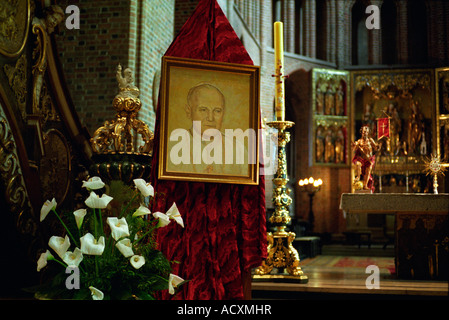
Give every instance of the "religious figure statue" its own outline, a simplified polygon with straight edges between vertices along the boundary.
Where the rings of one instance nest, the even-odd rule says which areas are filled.
[[[327,163],[331,163],[335,161],[335,153],[333,131],[329,128],[326,133],[325,139],[324,156],[324,162]]]
[[[427,153],[427,145],[425,136],[425,132],[422,132],[422,134],[421,143],[419,147],[419,151],[421,155],[426,155]]]
[[[449,75],[445,75],[444,80],[442,88],[442,101],[443,109],[439,112],[444,113],[449,113]]]
[[[128,97],[128,96],[137,98],[139,94],[139,90],[134,84],[134,78],[132,69],[128,68],[126,68],[123,72],[123,76],[122,73],[122,66],[119,64],[117,67],[116,77],[118,84],[119,89],[120,91],[119,95],[126,97]]]
[[[344,115],[344,94],[343,83],[340,82],[340,83],[335,94],[335,113],[337,116],[341,116]]]
[[[390,139],[386,141],[387,146],[387,150],[390,155],[398,155],[401,146],[400,142],[400,138],[402,131],[402,125],[396,105],[392,103],[389,103],[386,113],[390,118]]]
[[[445,162],[449,162],[449,125],[446,125],[445,128],[445,133],[443,141],[443,158]]]
[[[315,145],[316,144],[315,148],[316,156],[315,161],[318,162],[324,162],[324,144],[323,127],[321,126],[320,126],[317,128],[316,135]]]
[[[408,154],[417,154],[418,152],[419,143],[421,139],[421,135],[425,128],[422,114],[419,110],[418,101],[412,101],[411,106],[411,113],[409,117],[408,124],[408,148],[409,146]]]
[[[335,113],[335,108],[334,104],[335,100],[334,98],[334,94],[331,89],[331,87],[332,86],[328,85],[327,90],[325,94],[324,101],[324,105],[325,111],[324,109],[324,114],[329,115],[334,115]]]
[[[362,123],[370,128],[370,132],[373,136],[375,134],[376,130],[376,118],[371,104],[367,103],[368,104],[365,104],[364,110],[362,116]]]
[[[352,162],[356,167],[356,172],[355,181],[363,181],[363,189],[374,191],[373,179],[371,173],[373,167],[375,163],[375,153],[379,148],[379,144],[373,140],[370,136],[370,130],[368,126],[363,126],[360,130],[362,137],[358,140],[352,143],[353,150],[354,154]],[[363,180],[360,178],[363,177]]]
[[[323,92],[322,91],[319,85],[317,85],[316,98],[316,113],[319,114],[323,114],[324,98]]]
[[[339,164],[345,162],[344,151],[344,145],[345,147],[344,140],[344,135],[342,129],[343,128],[339,128],[337,132],[337,136],[335,140],[335,163]]]

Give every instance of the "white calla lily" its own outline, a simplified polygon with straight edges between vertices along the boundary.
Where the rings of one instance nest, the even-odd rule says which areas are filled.
[[[83,256],[81,251],[79,248],[75,248],[75,249],[73,252],[69,251],[66,252],[64,256],[63,261],[69,266],[74,266],[78,267],[82,260],[83,260]]]
[[[83,254],[94,255],[100,255],[103,253],[105,246],[105,240],[103,236],[100,237],[97,242],[94,236],[90,233],[86,233],[83,237],[80,238],[81,244],[81,251]]]
[[[135,255],[131,257],[130,260],[131,265],[136,269],[138,269],[142,267],[145,263],[145,260],[143,256],[137,255]]]
[[[125,238],[116,243],[116,246],[118,249],[123,255],[123,256],[127,258],[133,256],[134,254],[132,247],[132,244],[130,240],[131,239]]]
[[[53,256],[47,248],[46,252],[42,253],[39,258],[37,264],[37,272],[41,272],[39,271],[46,266],[48,260],[52,260],[54,258]]]
[[[176,275],[172,274],[170,274],[169,277],[168,285],[169,289],[169,293],[173,295],[174,293],[175,295],[175,289],[178,285],[184,281],[185,280]]]
[[[153,196],[154,196],[154,190],[153,186],[149,183],[148,183],[143,179],[135,179],[133,180],[136,187],[141,193],[144,197]]]
[[[83,183],[82,187],[84,187],[89,190],[95,190],[103,188],[105,185],[105,184],[101,179],[100,177],[96,176],[95,176],[85,181],[83,181]]]
[[[102,209],[106,208],[109,203],[113,198],[105,194],[104,194],[100,197],[94,192],[92,190],[89,196],[85,201],[85,204],[90,208]]]
[[[70,241],[67,235],[63,238],[58,236],[52,236],[49,240],[48,245],[57,253],[59,257],[63,258],[65,254],[70,246]]]
[[[86,215],[87,211],[86,209],[79,209],[73,212],[73,213],[75,217],[76,222],[78,229],[80,229],[83,222],[84,216]]]
[[[169,218],[174,220],[180,225],[184,228],[183,220],[179,211],[176,205],[176,203],[173,203],[169,210],[166,213],[166,214]]]
[[[133,217],[142,216],[146,215],[151,214],[151,212],[146,206],[142,205],[140,205],[140,207],[133,213]]]
[[[54,197],[51,201],[47,200],[46,200],[41,209],[40,214],[40,222],[42,222],[46,217],[50,211],[56,208],[57,204],[55,199]]]
[[[104,296],[103,292],[96,288],[92,286],[89,287],[89,288],[91,292],[93,301],[94,300],[103,300]]]
[[[164,227],[170,223],[170,221],[169,217],[165,214],[161,212],[156,212],[152,214],[158,221],[157,228]]]
[[[127,222],[125,218],[118,219],[117,217],[108,217],[107,219],[107,223],[108,223],[111,229],[111,234],[114,239],[116,241],[123,237],[127,237],[131,234],[129,234],[129,230]]]

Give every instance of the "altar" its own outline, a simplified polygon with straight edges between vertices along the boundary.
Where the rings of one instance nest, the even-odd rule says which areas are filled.
[[[395,240],[394,238],[396,276],[400,279],[412,279],[427,280],[431,279],[444,280],[449,280],[449,194],[437,194],[423,193],[419,194],[399,193],[379,193],[371,194],[345,193],[341,195],[340,206],[346,219],[349,214],[369,213],[374,214],[395,214]]]

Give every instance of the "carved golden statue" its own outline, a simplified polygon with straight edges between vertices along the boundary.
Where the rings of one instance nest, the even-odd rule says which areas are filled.
[[[344,90],[343,85],[344,84],[340,83],[335,94],[335,114],[339,116],[345,115],[344,114]]]
[[[402,125],[396,105],[390,102],[385,113],[389,116],[390,120],[390,138],[387,142],[387,150],[390,155],[398,155],[399,151],[401,147],[400,137],[402,133]]]
[[[324,106],[324,95],[319,85],[317,85],[316,98],[316,113],[319,114],[323,114]]]
[[[337,132],[337,135],[335,141],[335,163],[339,164],[341,163],[345,163],[344,150],[344,135],[342,129],[343,128],[339,128]]]
[[[326,92],[325,91],[324,104],[324,114],[329,115],[335,115],[335,110],[334,101],[335,103],[334,93],[333,93],[330,85],[329,85]]]
[[[324,162],[327,163],[333,163],[335,160],[335,155],[334,138],[332,129],[328,129],[325,136],[324,141]]]
[[[408,147],[408,154],[419,154],[419,145],[421,140],[422,134],[425,130],[425,124],[424,126],[423,116],[419,109],[418,101],[411,101],[411,113],[409,117],[407,125],[408,133],[407,137]]]
[[[316,131],[316,147],[315,145],[316,156],[315,161],[318,162],[324,162],[324,141],[323,130],[324,130],[322,126],[319,126]]]

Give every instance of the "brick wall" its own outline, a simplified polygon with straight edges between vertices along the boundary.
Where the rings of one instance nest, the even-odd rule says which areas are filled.
[[[161,58],[173,40],[174,30],[174,0],[131,0],[131,13],[130,20],[131,24],[130,35],[130,44],[135,44],[135,50],[129,52],[129,64],[135,71],[136,83],[141,92],[140,97],[142,104],[142,108],[139,114],[139,118],[146,123],[154,130],[155,118],[155,113],[159,90],[160,68]]]
[[[95,1],[85,0],[62,0],[57,3],[64,9],[67,5],[74,4],[80,8],[80,29],[68,29],[61,27],[56,37],[60,59],[64,69],[66,79],[74,104],[83,124],[87,127],[91,134],[107,120],[113,119],[115,112],[112,107],[112,101],[118,90],[115,76],[117,65],[121,64],[123,68],[130,67],[135,71],[135,84],[140,88],[142,105],[139,117],[153,129],[155,117],[153,106],[153,81],[158,70],[161,57],[173,39],[174,0],[99,0]]]
[[[177,35],[179,31],[187,20],[191,15],[196,7],[198,3],[198,0],[176,0],[175,7],[174,16],[175,14],[174,27],[175,35]]]
[[[65,73],[66,80],[74,103],[82,122],[91,133],[106,120],[112,118],[115,113],[112,107],[112,101],[117,91],[117,84],[115,78],[115,72],[118,62],[125,66],[128,60],[129,1],[112,1],[102,0],[98,1],[80,0],[63,0],[58,3],[64,10],[67,5],[74,4],[80,8],[80,29],[69,30],[61,26],[59,33],[56,37],[60,57]]]

